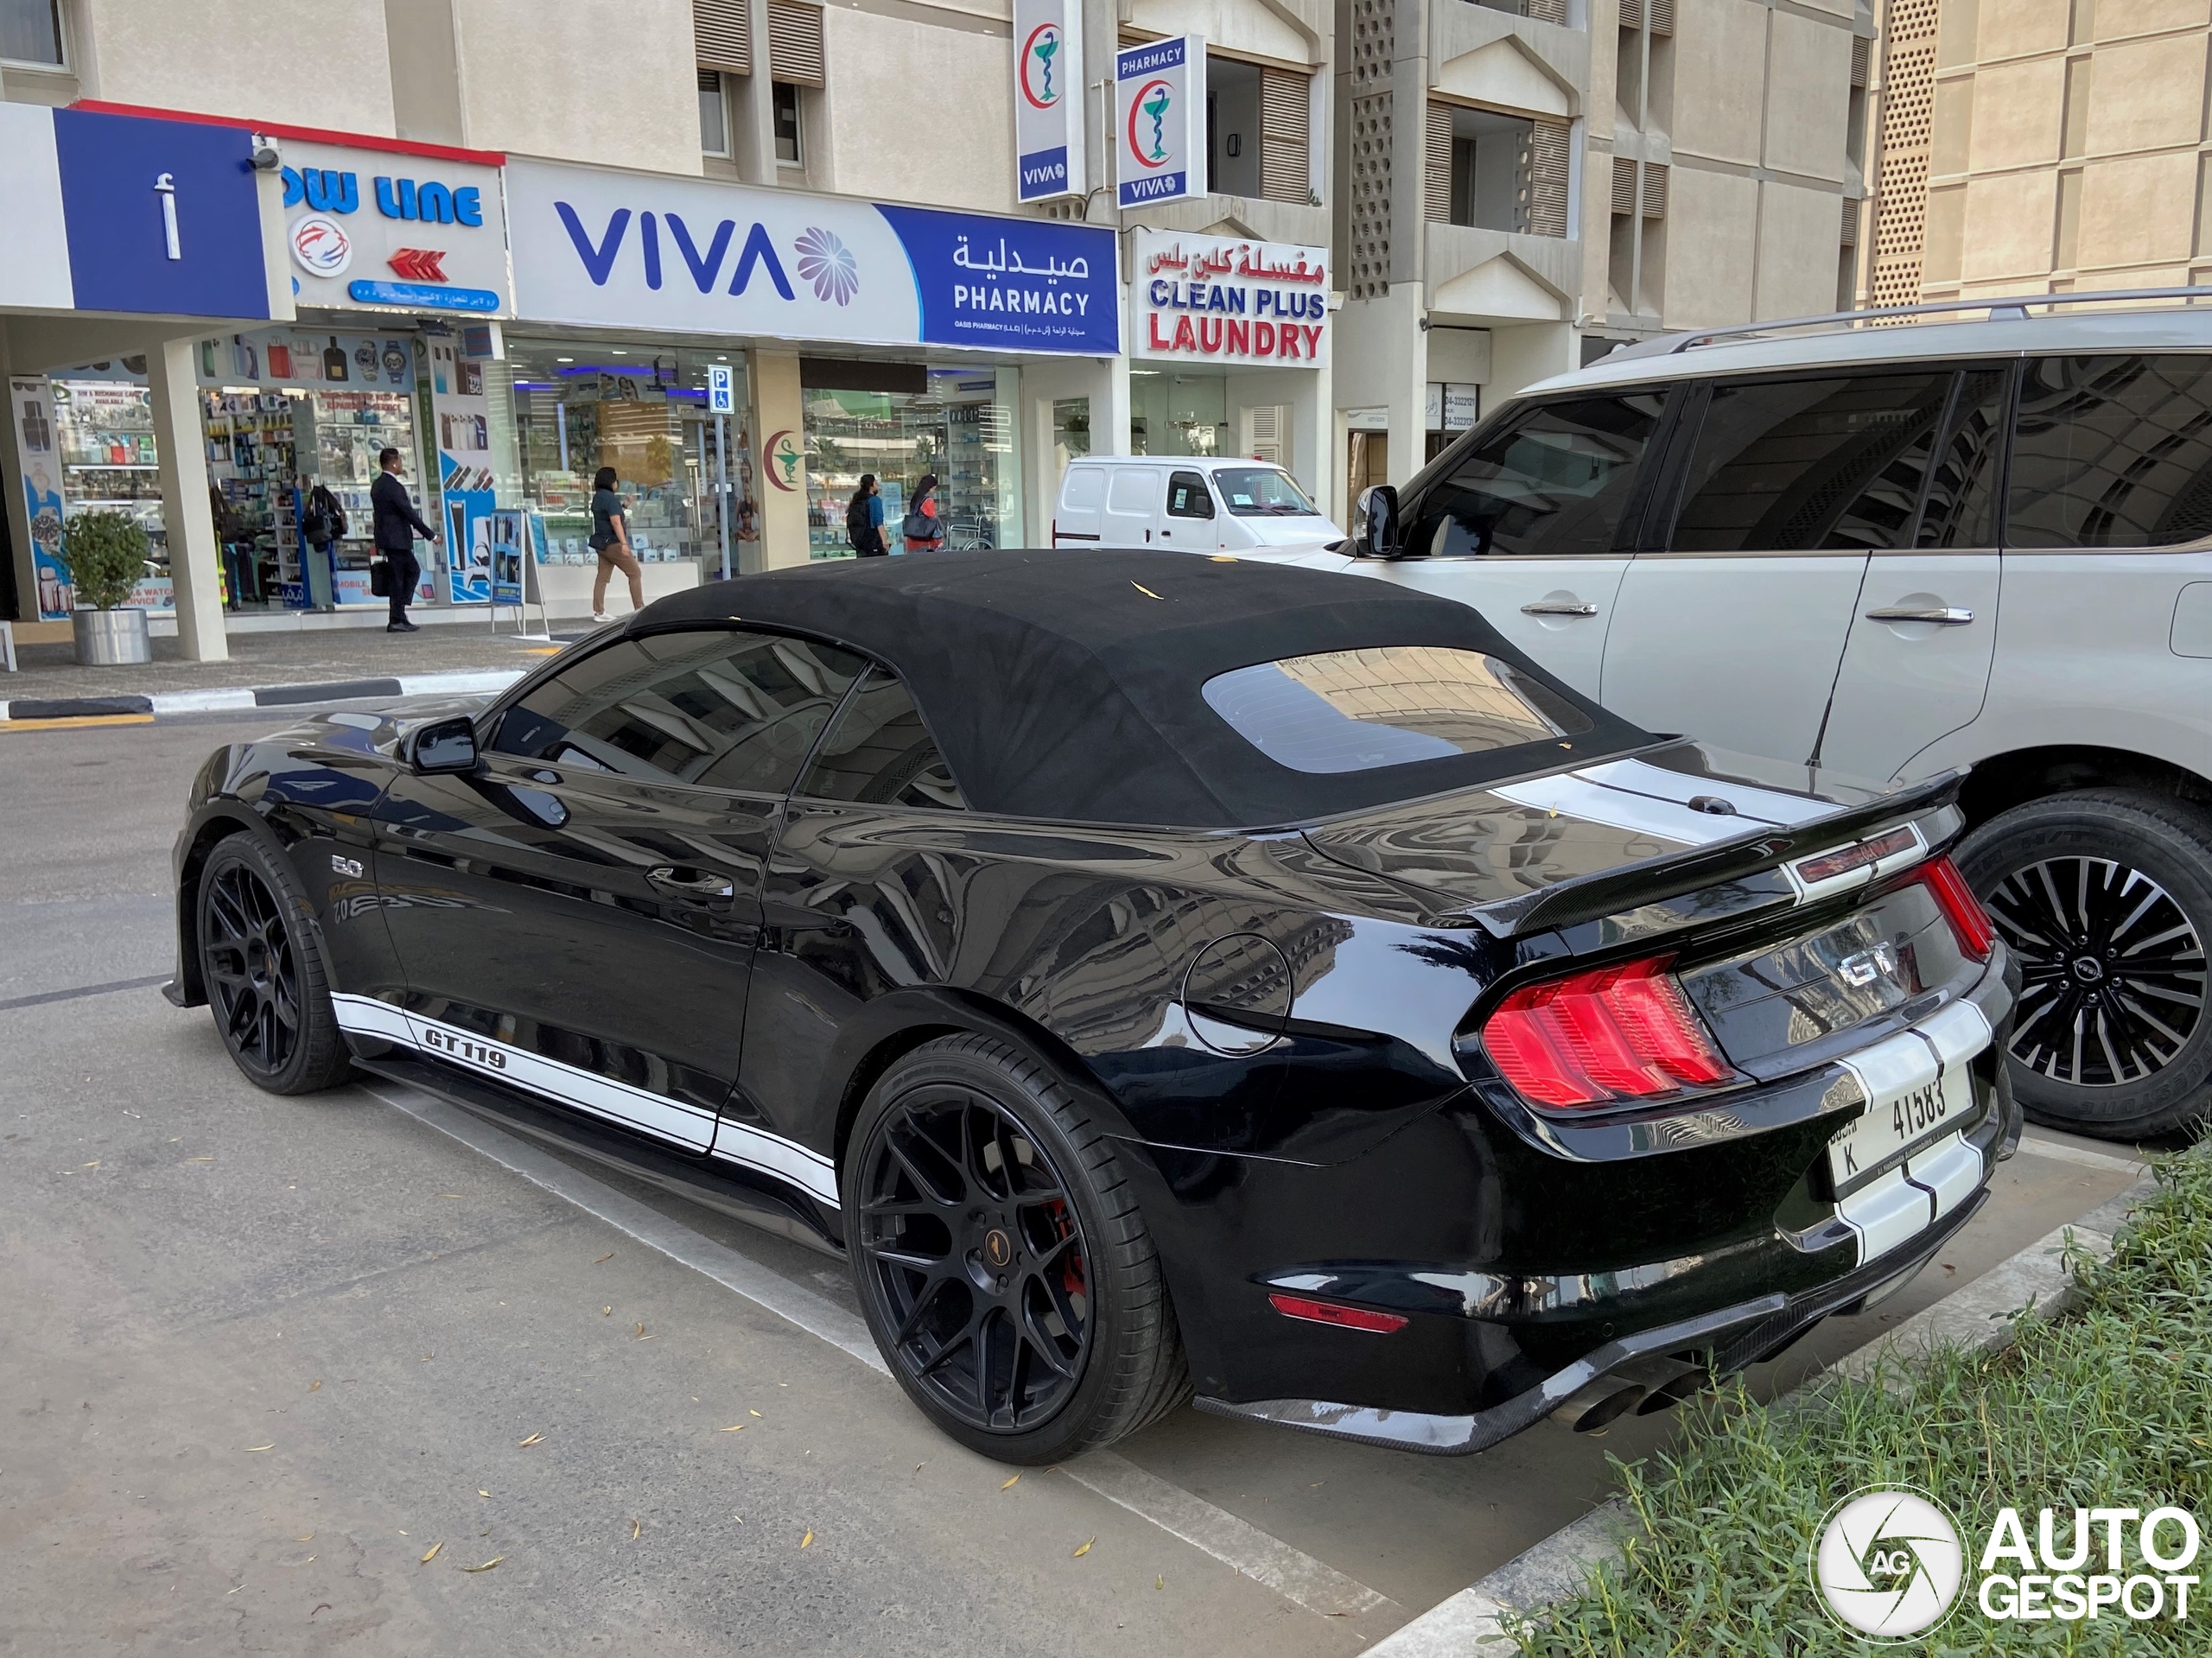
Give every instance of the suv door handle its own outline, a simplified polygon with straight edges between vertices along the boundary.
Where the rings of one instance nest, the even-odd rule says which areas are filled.
[[[1556,615],[1560,616],[1591,617],[1599,613],[1599,607],[1593,603],[1577,601],[1536,601],[1520,607],[1522,613],[1533,616]]]
[[[734,883],[729,877],[710,872],[664,866],[649,868],[645,877],[650,885],[670,895],[700,900],[724,900],[734,897]]]
[[[1863,613],[1865,619],[1885,623],[1905,622],[1923,622],[1951,626],[1967,625],[1974,621],[1974,611],[1966,608],[1947,607],[1891,607],[1872,609]]]

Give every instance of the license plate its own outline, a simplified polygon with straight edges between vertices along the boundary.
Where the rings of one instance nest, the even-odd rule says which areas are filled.
[[[1874,1099],[1862,1115],[1835,1134],[1828,1147],[1832,1177],[1836,1193],[1842,1195],[1900,1159],[1900,1154],[1970,1124],[1978,1115],[1971,1072],[1967,1064],[1947,1065],[1935,1081]]]

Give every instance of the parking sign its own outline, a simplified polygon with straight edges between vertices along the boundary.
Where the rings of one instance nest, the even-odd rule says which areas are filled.
[[[734,375],[732,366],[723,363],[708,366],[709,411],[717,414],[734,414]]]

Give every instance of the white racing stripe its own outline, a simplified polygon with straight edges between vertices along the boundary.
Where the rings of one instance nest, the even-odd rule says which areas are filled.
[[[842,1307],[468,1112],[414,1088],[377,1078],[364,1083],[367,1092],[830,1345],[887,1378],[890,1374],[864,1321]],[[1371,1611],[1402,1614],[1397,1604],[1234,1515],[1141,1469],[1116,1452],[1101,1451],[1060,1469],[1069,1478],[1306,1609],[1323,1616],[1353,1616]]]

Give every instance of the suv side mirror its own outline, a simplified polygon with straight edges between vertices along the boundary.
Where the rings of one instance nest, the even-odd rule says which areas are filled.
[[[1352,548],[1356,556],[1389,559],[1400,556],[1400,502],[1395,486],[1378,484],[1362,491],[1357,501]]]
[[[473,719],[462,716],[432,722],[413,730],[406,742],[406,757],[411,771],[417,774],[471,773],[476,770],[480,759]]]

